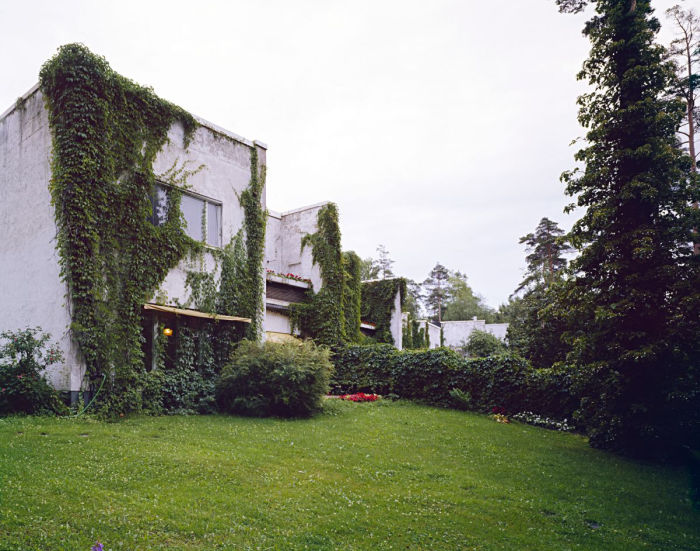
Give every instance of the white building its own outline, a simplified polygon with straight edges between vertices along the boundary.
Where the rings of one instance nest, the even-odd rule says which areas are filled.
[[[41,91],[37,85],[0,116],[0,332],[39,326],[57,342],[65,358],[65,365],[55,367],[46,375],[56,388],[77,394],[84,384],[85,366],[78,345],[70,331],[71,315],[67,284],[61,279],[56,241],[57,230],[50,192],[52,138],[47,111]],[[180,205],[189,236],[205,245],[203,254],[197,259],[184,259],[168,273],[155,295],[144,306],[145,314],[153,316],[183,316],[212,317],[182,306],[190,303],[186,281],[187,272],[194,270],[215,272],[218,268],[214,253],[230,241],[243,226],[244,212],[238,197],[249,186],[252,154],[256,152],[260,168],[266,164],[266,144],[244,138],[201,119],[197,119],[198,125],[188,147],[184,145],[184,128],[177,122],[169,130],[169,140],[157,155],[153,166],[155,175],[164,175],[174,166],[203,167],[190,177]],[[315,232],[318,212],[325,202],[279,214],[268,213],[263,272],[267,274],[263,318],[264,337],[275,339],[288,338],[291,333],[288,314],[289,303],[304,301],[308,289],[318,291],[322,284],[318,266],[313,265],[309,246],[302,251],[300,245],[303,235]],[[245,319],[232,316],[216,316],[220,320],[244,324]],[[400,346],[400,325],[394,338]],[[262,208],[267,209],[266,195],[263,191]]]
[[[471,319],[473,320],[455,321],[443,321],[441,326],[443,334],[443,340],[444,346],[452,348],[457,348],[465,344],[472,332],[476,330],[492,334],[501,340],[505,342],[509,323],[496,323],[488,324],[483,320]]]

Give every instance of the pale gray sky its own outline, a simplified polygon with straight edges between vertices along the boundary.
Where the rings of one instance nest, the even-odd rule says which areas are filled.
[[[553,0],[365,0],[133,1],[63,0],[19,2],[0,0],[0,113],[37,82],[40,66],[62,44],[79,41],[106,58],[114,69],[191,112],[250,139],[268,143],[268,207],[280,211],[329,199],[339,204],[344,248],[371,257],[380,242],[390,251],[397,273],[422,282],[436,261],[468,275],[470,285],[493,306],[505,301],[522,277],[525,252],[517,241],[546,215],[567,229],[577,217],[561,212],[571,199],[565,196],[558,175],[574,166],[572,140],[583,134],[576,120],[576,98],[585,88],[574,79],[589,49],[580,31],[588,15],[559,15]],[[663,11],[675,1],[652,2],[664,23]]]

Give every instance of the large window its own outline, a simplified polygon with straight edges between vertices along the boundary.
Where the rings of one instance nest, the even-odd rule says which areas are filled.
[[[185,231],[188,236],[195,240],[214,247],[221,247],[221,204],[211,199],[182,191],[181,210],[185,224]],[[158,183],[152,197],[153,211],[152,221],[156,226],[164,223],[167,217],[169,188]]]

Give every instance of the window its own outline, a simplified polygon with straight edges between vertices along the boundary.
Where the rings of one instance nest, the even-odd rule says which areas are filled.
[[[188,236],[197,241],[202,242],[214,247],[221,247],[221,213],[222,205],[215,201],[196,194],[182,192],[180,209],[185,223],[185,231]],[[169,191],[168,187],[161,184],[157,184],[151,199],[153,207],[151,220],[154,225],[161,225],[166,221],[169,203],[168,199]]]

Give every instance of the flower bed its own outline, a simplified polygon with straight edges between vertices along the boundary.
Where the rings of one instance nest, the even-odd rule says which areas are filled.
[[[347,394],[339,396],[339,399],[344,400],[356,402],[369,402],[376,401],[380,396],[376,394],[368,394],[362,392],[358,393],[352,394]]]
[[[511,417],[515,420],[535,426],[546,428],[552,430],[564,431],[566,432],[575,430],[573,426],[569,425],[567,419],[561,420],[554,419],[539,415],[532,412],[527,411],[518,413],[517,413]]]

